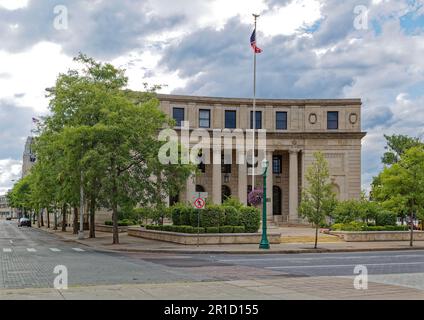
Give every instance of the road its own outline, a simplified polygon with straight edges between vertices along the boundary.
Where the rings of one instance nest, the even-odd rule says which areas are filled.
[[[100,251],[71,242],[65,242],[56,236],[34,228],[18,228],[15,221],[0,221],[0,293],[16,289],[52,288],[56,275],[53,270],[59,265],[67,266],[69,288],[107,286],[140,285],[144,292],[150,287],[175,288],[161,293],[173,298],[172,291],[180,284],[193,285],[193,293],[183,297],[188,299],[202,297],[194,291],[202,289],[209,285],[209,298],[234,298],[263,297],[257,295],[258,289],[265,297],[268,290],[274,291],[272,298],[336,298],[342,294],[347,298],[365,297],[358,294],[353,287],[354,269],[357,265],[367,266],[370,284],[379,298],[397,294],[404,298],[413,298],[424,299],[424,251],[409,251],[319,254],[295,254],[291,255],[277,254],[246,255],[166,254],[128,253]],[[228,284],[235,290],[231,296],[224,295],[230,290]],[[112,298],[114,293],[110,291],[108,297]],[[125,294],[121,292],[121,297],[126,298]]]

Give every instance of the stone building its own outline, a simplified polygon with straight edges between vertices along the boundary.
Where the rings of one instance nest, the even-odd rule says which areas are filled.
[[[298,214],[298,208],[302,188],[305,184],[305,173],[308,166],[313,162],[313,152],[321,151],[328,161],[333,189],[339,200],[359,199],[361,191],[361,141],[365,134],[361,129],[361,99],[304,100],[272,100],[258,99],[256,103],[256,129],[266,129],[266,159],[271,163],[267,180],[268,192],[267,212],[269,221],[277,223],[301,224]],[[250,129],[253,124],[252,99],[221,98],[169,95],[158,95],[161,109],[170,117],[176,120],[178,133],[182,121],[189,121],[190,129],[203,128],[209,131],[216,129]],[[220,203],[226,197],[230,195],[238,197],[241,202],[246,203],[248,190],[251,190],[251,178],[246,164],[236,164],[234,160],[230,165],[207,164],[201,167],[201,173],[192,179],[188,179],[186,187],[178,196],[170,200],[171,204],[177,201],[191,201],[191,194],[195,191],[206,191],[213,203]],[[256,188],[261,186],[261,177],[256,177]]]
[[[30,171],[36,160],[35,154],[32,149],[34,142],[34,137],[29,137],[27,138],[23,155],[22,170],[22,178],[29,174]]]
[[[11,207],[9,206],[6,195],[0,195],[0,219],[4,219],[7,217],[13,217],[13,211]]]

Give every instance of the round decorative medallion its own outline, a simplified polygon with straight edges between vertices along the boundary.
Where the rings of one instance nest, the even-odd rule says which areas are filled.
[[[315,113],[311,113],[310,115],[309,113],[309,123],[311,124],[315,124],[317,121],[317,115]]]
[[[357,120],[358,122],[358,117],[356,113],[351,113],[349,116],[349,122],[352,124],[356,124]]]

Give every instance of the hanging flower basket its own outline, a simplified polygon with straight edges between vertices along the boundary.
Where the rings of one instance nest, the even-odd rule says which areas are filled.
[[[248,196],[248,203],[252,205],[253,206],[257,206],[261,204],[263,199],[263,189],[255,189],[249,193]]]

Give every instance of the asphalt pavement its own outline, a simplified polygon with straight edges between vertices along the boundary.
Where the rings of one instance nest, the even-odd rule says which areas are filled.
[[[103,286],[154,285],[163,290],[170,287],[176,290],[187,285],[202,288],[210,287],[210,294],[212,298],[226,297],[229,291],[234,290],[233,297],[247,297],[251,295],[258,298],[257,291],[259,287],[263,289],[262,295],[266,296],[266,287],[278,283],[281,290],[286,290],[288,285],[296,294],[279,295],[275,293],[274,298],[288,298],[293,297],[308,298],[307,292],[303,292],[302,286],[310,292],[312,283],[320,299],[337,295],[341,289],[352,290],[356,266],[365,266],[369,277],[369,281],[378,285],[378,295],[398,293],[404,295],[424,299],[424,250],[418,250],[379,252],[296,254],[202,254],[137,253],[104,251],[69,241],[65,241],[57,236],[35,228],[18,227],[15,221],[0,221],[0,294],[15,289],[52,288],[57,275],[54,271],[56,266],[66,266],[68,273],[69,288],[96,288]],[[255,282],[260,283],[271,283],[266,285],[252,286],[253,293],[244,291],[247,287],[237,284]],[[117,295],[125,298],[125,291],[107,290],[106,297]],[[219,292],[219,282],[226,288],[227,292]],[[163,296],[172,295],[174,291],[163,291]],[[201,293],[193,291],[193,298],[200,297]],[[348,297],[355,297],[355,292],[348,291]],[[85,294],[96,291],[86,289]],[[217,288],[212,288],[212,283],[217,283]],[[235,284],[240,290],[234,289]]]

